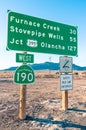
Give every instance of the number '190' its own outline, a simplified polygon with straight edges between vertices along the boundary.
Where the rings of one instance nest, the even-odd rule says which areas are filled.
[[[33,79],[33,74],[31,73],[25,74],[27,73],[22,72],[24,73],[17,73],[17,81],[20,81],[21,79],[22,82],[26,80],[29,82],[31,82]]]

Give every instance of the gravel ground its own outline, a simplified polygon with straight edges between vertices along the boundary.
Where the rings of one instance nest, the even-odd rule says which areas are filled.
[[[28,85],[27,84],[26,93],[26,119],[24,120],[20,120],[19,117],[19,100],[20,96],[19,94],[20,86],[13,83],[12,79],[6,78],[0,79],[0,130],[86,130],[86,79],[84,78],[79,79],[77,78],[73,80],[73,90],[69,90],[68,93],[68,110],[64,111],[63,109],[62,111],[62,94],[60,90],[59,83],[59,78],[55,77],[57,78],[51,77],[52,78],[47,77],[43,78],[37,77],[35,83]]]

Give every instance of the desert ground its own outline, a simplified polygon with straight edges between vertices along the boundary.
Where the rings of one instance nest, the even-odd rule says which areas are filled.
[[[26,90],[26,119],[24,120],[19,119],[19,106],[20,100],[19,102],[20,95],[19,90],[20,92],[20,85],[14,83],[13,80],[13,76],[14,72],[0,72],[0,130],[86,130],[86,72],[73,72],[73,90],[68,90],[68,108],[65,112],[62,108],[62,91],[60,91],[60,79],[59,72],[54,71],[48,72],[50,71],[36,71],[35,74],[35,78],[36,76],[35,82],[32,84],[27,85]]]

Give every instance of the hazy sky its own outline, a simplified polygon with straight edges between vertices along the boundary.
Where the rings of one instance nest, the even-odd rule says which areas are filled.
[[[86,28],[86,0],[2,0],[4,1],[0,1],[0,70],[6,68],[13,66],[18,66],[22,64],[20,63],[16,63],[16,58],[15,60],[16,54],[17,51],[6,51],[7,41],[7,21],[8,23],[7,16],[7,10],[10,10],[15,12],[22,13],[28,15],[34,16],[36,17],[45,19],[53,21],[70,25],[79,27],[78,28],[78,57],[73,56],[73,63],[74,63],[81,66],[86,66]],[[49,61],[49,57],[51,57],[51,61],[54,62],[59,62],[59,57],[60,55],[47,54],[37,53],[32,53],[30,54],[34,54],[35,60],[34,58],[35,63],[41,63],[47,61]]]

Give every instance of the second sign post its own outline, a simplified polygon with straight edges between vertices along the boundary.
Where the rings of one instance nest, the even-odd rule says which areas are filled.
[[[71,75],[72,71],[72,64],[73,60],[72,62],[72,57],[62,56],[64,57],[60,57],[60,89],[62,92],[62,108],[63,110],[67,110],[68,108],[68,90],[69,90],[73,89],[73,85],[72,74]]]

